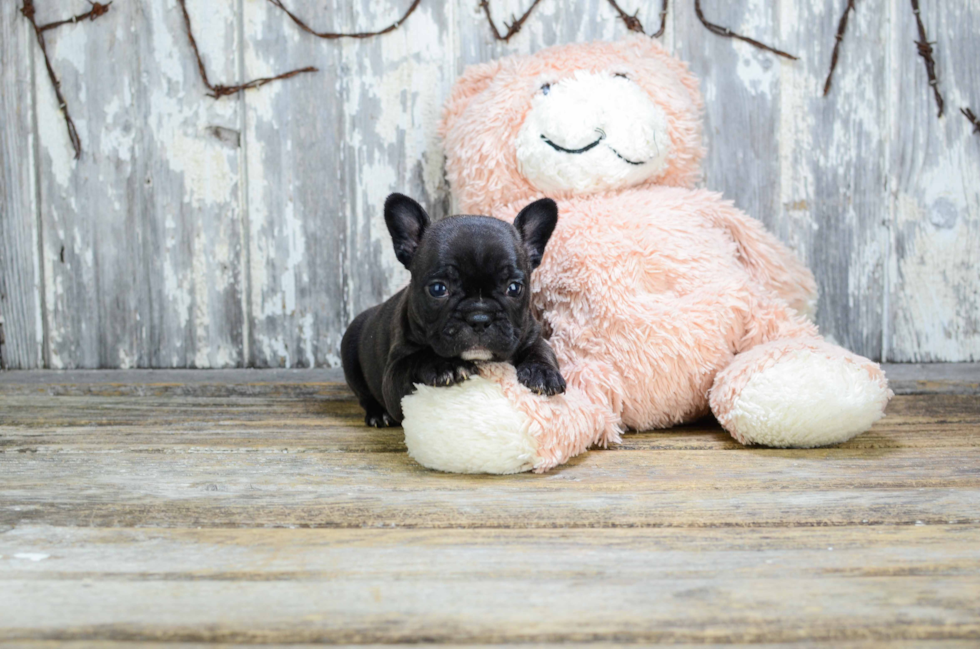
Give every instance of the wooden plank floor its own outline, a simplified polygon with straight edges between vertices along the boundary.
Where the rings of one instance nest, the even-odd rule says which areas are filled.
[[[936,378],[928,369],[897,369],[899,394],[874,430],[839,447],[801,451],[742,448],[710,421],[666,432],[630,435],[620,448],[591,452],[546,475],[458,476],[426,471],[408,459],[400,431],[363,428],[360,412],[335,372],[100,372],[0,374],[0,642],[29,646],[124,646],[148,640],[159,644],[448,643],[650,643],[703,644],[825,642],[829,646],[979,646],[980,640],[980,373],[974,364]]]

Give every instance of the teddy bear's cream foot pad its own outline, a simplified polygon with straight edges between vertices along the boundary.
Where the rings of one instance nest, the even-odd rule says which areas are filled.
[[[474,377],[461,384],[446,389],[417,385],[417,391],[402,401],[404,417],[403,426],[409,455],[420,464],[428,468],[449,472],[464,473],[512,474],[531,470],[538,459],[536,441],[530,431],[532,423],[528,416],[516,408],[503,392],[499,384],[481,377]]]
[[[786,353],[750,377],[734,399],[722,424],[742,443],[779,447],[809,448],[844,442],[867,430],[882,416],[890,394],[880,369],[873,363],[855,355],[835,354],[833,346],[822,343],[831,349],[797,349]]]

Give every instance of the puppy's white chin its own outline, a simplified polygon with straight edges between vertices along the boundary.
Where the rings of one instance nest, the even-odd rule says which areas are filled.
[[[461,353],[460,356],[463,360],[470,361],[489,361],[493,359],[493,354],[489,350],[477,348],[468,350]]]

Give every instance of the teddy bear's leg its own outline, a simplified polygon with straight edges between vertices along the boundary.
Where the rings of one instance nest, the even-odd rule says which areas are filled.
[[[402,400],[403,419],[402,423],[409,455],[425,467],[446,472],[508,474],[532,470],[538,461],[537,439],[532,428],[533,420],[506,395],[500,383],[504,378],[479,376],[452,387],[416,386],[416,391]]]
[[[481,365],[481,375],[456,386],[445,388],[418,386],[415,393],[402,400],[403,424],[409,454],[423,466],[448,472],[505,474],[531,470],[546,471],[583,452],[606,434],[618,440],[617,418],[601,403],[596,403],[577,386],[570,384],[565,394],[548,397],[533,394],[517,380],[513,366],[501,363]]]
[[[843,442],[866,430],[883,415],[885,406],[892,395],[882,372],[876,363],[816,337],[773,340],[754,347],[736,356],[732,363],[716,376],[710,395],[710,407],[722,426],[740,443],[779,447],[807,448]]]

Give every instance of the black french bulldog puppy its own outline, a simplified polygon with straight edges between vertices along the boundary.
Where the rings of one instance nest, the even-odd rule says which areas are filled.
[[[366,412],[365,423],[379,428],[402,422],[401,398],[413,392],[416,383],[432,386],[454,385],[477,373],[476,360],[510,361],[515,365],[519,381],[539,394],[553,395],[566,390],[554,353],[541,336],[541,326],[530,313],[530,274],[538,266],[557,221],[557,205],[550,199],[541,199],[523,208],[512,225],[488,216],[452,216],[432,225],[424,209],[411,198],[395,193],[385,201],[385,219],[398,260],[411,272],[410,284],[387,301],[360,314],[346,330],[341,347],[345,378]]]

